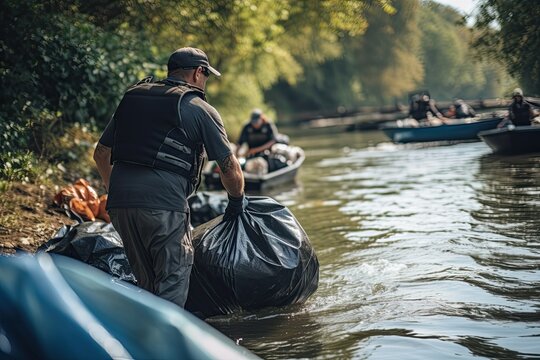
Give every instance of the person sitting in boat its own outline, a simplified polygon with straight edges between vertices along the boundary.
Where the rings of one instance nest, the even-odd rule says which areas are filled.
[[[444,114],[445,117],[448,118],[456,118],[456,106],[452,104],[453,105],[450,105],[448,109]]]
[[[243,143],[248,145],[247,157],[252,157],[262,155],[265,150],[269,149],[277,142],[276,137],[278,133],[277,129],[274,124],[271,123],[260,109],[254,109],[251,114],[249,122],[242,129],[241,134],[237,143],[236,154],[238,156]]]
[[[450,118],[461,119],[475,117],[476,115],[475,110],[461,99],[456,99],[453,104],[451,104],[445,114],[445,118]]]
[[[504,119],[498,126],[499,128],[507,125],[511,123],[515,126],[527,126],[532,124],[532,121],[536,115],[530,103],[524,99],[522,89],[516,87],[512,94],[512,102],[508,109],[509,113],[508,118]]]
[[[416,120],[420,126],[438,125],[442,123],[445,123],[445,119],[443,115],[437,108],[434,100],[430,99],[429,95],[425,94],[421,96],[416,94],[411,101],[409,112],[409,116]]]
[[[454,101],[455,113],[455,118],[459,119],[468,118],[476,116],[476,114],[475,110],[461,99],[457,99]]]

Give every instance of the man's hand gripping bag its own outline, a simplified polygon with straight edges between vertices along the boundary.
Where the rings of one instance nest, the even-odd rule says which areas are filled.
[[[271,198],[259,196],[248,198],[248,204],[244,211],[236,217],[226,221],[220,216],[198,227],[193,230],[193,243],[195,250],[195,259],[192,272],[186,309],[206,317],[221,314],[227,314],[239,309],[251,310],[271,306],[280,306],[304,302],[318,287],[319,267],[317,258],[305,232],[294,216],[288,209]]]

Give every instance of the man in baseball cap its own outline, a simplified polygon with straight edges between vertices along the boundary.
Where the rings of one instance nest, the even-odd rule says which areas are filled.
[[[532,107],[530,103],[524,99],[523,92],[522,88],[517,88],[513,90],[512,97],[512,102],[509,108],[509,118],[513,125],[518,126],[530,126],[536,114]]]
[[[233,153],[221,118],[217,110],[206,101],[205,88],[210,73],[219,76],[219,72],[209,65],[208,56],[197,48],[185,47],[175,51],[169,58],[167,78],[158,82],[141,81],[127,90],[96,146],[94,156],[99,172],[108,191],[107,209],[112,221],[122,240],[130,264],[139,286],[182,307],[186,302],[194,256],[189,219],[189,205],[186,199],[198,188],[205,153],[209,161],[216,160],[219,166],[222,183],[229,196],[229,201],[224,216],[224,221],[233,220],[245,210],[247,202],[244,196],[244,180],[241,167]]]
[[[170,73],[177,69],[192,69],[202,67],[206,73],[210,72],[216,76],[221,76],[221,73],[211,66],[210,66],[208,58],[206,54],[201,50],[196,48],[188,47],[183,47],[173,52],[169,58],[168,63],[168,69],[169,73]]]

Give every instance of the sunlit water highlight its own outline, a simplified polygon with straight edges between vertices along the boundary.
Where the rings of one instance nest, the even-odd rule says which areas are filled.
[[[304,227],[315,248],[321,265],[319,289],[306,304],[213,318],[208,322],[264,359],[326,358],[351,359],[415,359],[482,358],[505,359],[540,358],[540,155],[497,157],[481,142],[442,146],[389,144],[380,132],[327,135],[293,136],[294,142],[305,149],[307,158],[299,174],[298,186],[284,189],[270,194],[291,209]]]

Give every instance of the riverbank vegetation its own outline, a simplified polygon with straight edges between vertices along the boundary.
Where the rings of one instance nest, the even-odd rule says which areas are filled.
[[[205,49],[213,65],[224,74],[219,80],[210,79],[207,90],[209,101],[220,111],[233,141],[252,108],[261,107],[280,123],[293,123],[302,113],[353,108],[365,105],[384,105],[405,102],[407,93],[418,88],[428,88],[436,99],[503,97],[519,82],[528,91],[539,93],[538,38],[529,25],[538,30],[536,9],[520,11],[519,26],[505,20],[512,10],[493,0],[480,1],[480,22],[472,28],[455,9],[430,1],[392,0],[261,1],[243,0],[177,0],[63,1],[7,0],[2,2],[0,49],[1,96],[0,123],[0,188],[6,190],[15,182],[40,183],[58,183],[82,177],[97,177],[90,156],[98,135],[110,118],[124,90],[139,79],[148,75],[164,78],[168,55],[177,48],[188,45]],[[507,50],[517,43],[527,47],[514,56]],[[527,34],[537,42],[518,41],[522,34]],[[516,0],[504,2],[523,7],[533,6]],[[500,24],[499,28],[490,25],[494,20]]]

